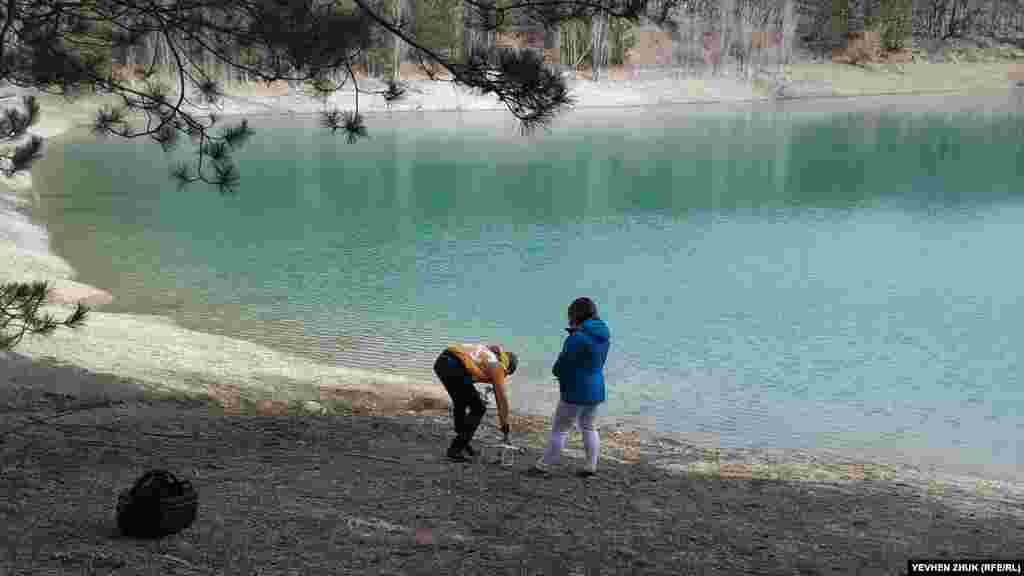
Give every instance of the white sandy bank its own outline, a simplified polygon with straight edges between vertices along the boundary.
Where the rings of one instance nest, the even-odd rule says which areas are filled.
[[[11,178],[0,177],[0,282],[22,281],[20,282],[47,281],[53,286],[53,300],[58,303],[71,304],[80,300],[90,306],[101,306],[112,301],[112,296],[105,291],[73,281],[74,272],[70,265],[49,251],[49,239],[45,230],[31,223],[21,209],[39,201],[33,192],[31,173],[20,173]],[[29,134],[49,140],[64,133],[77,124],[88,121],[99,104],[93,101],[80,101],[73,104],[52,100],[50,105],[44,107],[40,120],[29,129]],[[20,91],[12,90],[7,94],[12,97],[0,100],[0,106],[6,108],[20,103]],[[54,106],[52,102],[61,102],[61,106]],[[20,140],[11,144],[18,145]]]
[[[628,81],[605,80],[598,82],[568,78],[567,83],[576,108],[636,107],[701,102],[737,102],[767,99],[767,94],[751,85],[727,78],[684,78],[662,72],[647,79],[638,78]],[[412,79],[404,82],[407,90],[403,99],[389,105],[380,94],[360,94],[358,100],[360,112],[506,110],[505,105],[494,95],[484,96],[450,82]],[[357,101],[350,81],[347,86],[324,100],[311,97],[300,88],[271,90],[257,87],[245,90],[236,90],[216,107],[217,113],[230,115],[249,114],[312,114],[327,108],[354,110]],[[380,91],[385,89],[385,83],[364,79],[359,82],[360,91]]]

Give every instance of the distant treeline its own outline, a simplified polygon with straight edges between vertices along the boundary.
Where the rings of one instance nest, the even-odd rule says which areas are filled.
[[[769,62],[790,62],[795,45],[838,47],[865,30],[877,33],[886,51],[905,49],[912,37],[940,40],[969,36],[1017,39],[1024,37],[1024,0],[686,0],[671,3],[671,13],[663,32],[671,39],[673,54],[668,63],[679,66],[703,65],[718,70],[750,71]],[[458,62],[496,47],[542,51],[548,64],[564,68],[592,69],[596,77],[607,65],[618,66],[633,60],[640,66],[655,64],[632,52],[641,48],[640,36],[651,31],[649,26],[613,17],[580,18],[549,27],[529,20],[526,16],[510,17],[486,30],[480,28],[478,14],[471,4],[460,0],[369,0],[375,10],[392,18],[425,46]],[[372,47],[364,52],[359,72],[381,79],[401,78],[402,64],[421,62],[415,51],[382,28],[373,31]],[[154,65],[159,69],[172,69],[171,54],[158,34],[152,34],[137,46],[125,47],[111,57],[120,72]],[[192,46],[196,62],[224,83],[242,83],[250,81],[244,69],[228,66],[207,50]],[[236,54],[224,55],[243,62],[251,55],[239,48]],[[338,10],[357,10],[351,0]],[[514,0],[500,0],[498,6],[511,4]]]

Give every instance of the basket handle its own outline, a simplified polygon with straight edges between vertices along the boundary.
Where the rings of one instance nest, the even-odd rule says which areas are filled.
[[[171,472],[164,470],[151,470],[147,472],[137,481],[132,489],[133,494],[151,482],[159,479],[163,479],[176,486],[182,484]]]

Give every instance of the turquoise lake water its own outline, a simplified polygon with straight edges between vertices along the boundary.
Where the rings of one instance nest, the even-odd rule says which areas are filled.
[[[179,192],[167,176],[170,159],[153,143],[72,137],[50,150],[37,172],[43,201],[36,213],[51,231],[54,248],[80,271],[80,280],[109,290],[118,298],[111,310],[171,315],[187,327],[237,336],[330,363],[431,378],[432,359],[447,343],[497,340],[521,355],[521,368],[514,380],[514,408],[548,413],[555,398],[550,368],[561,345],[566,307],[575,296],[591,296],[612,330],[607,413],[662,430],[711,437],[724,446],[895,450],[988,467],[1024,472],[1024,370],[1019,352],[1024,341],[1021,252],[1024,233],[1024,115],[978,110],[916,112],[867,106],[855,111],[796,104],[784,106],[679,108],[575,112],[542,135],[518,136],[506,113],[370,116],[371,139],[352,146],[318,128],[315,119],[255,119],[257,135],[237,157],[244,183],[238,197],[224,197],[200,185]]]

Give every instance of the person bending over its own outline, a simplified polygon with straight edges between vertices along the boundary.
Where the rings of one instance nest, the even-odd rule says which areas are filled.
[[[474,384],[478,382],[491,384],[494,390],[500,428],[507,444],[510,431],[509,420],[509,404],[505,388],[506,378],[516,372],[517,358],[515,354],[505,351],[498,345],[468,344],[458,344],[447,347],[438,357],[434,366],[435,373],[441,381],[452,401],[454,426],[456,435],[446,453],[448,458],[454,461],[467,461],[464,453],[472,456],[476,453],[471,446],[472,439],[486,411],[486,406]]]

